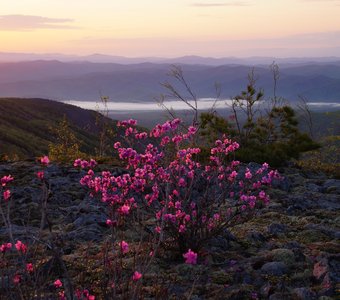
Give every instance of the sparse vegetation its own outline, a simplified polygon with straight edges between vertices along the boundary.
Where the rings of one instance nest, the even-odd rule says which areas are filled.
[[[270,101],[265,101],[264,92],[256,87],[256,79],[254,70],[248,74],[248,83],[246,89],[232,99],[231,107],[231,112],[228,118],[219,116],[213,106],[209,112],[202,113],[198,123],[198,114],[197,99],[195,94],[191,89],[180,67],[174,67],[173,71],[170,75],[174,77],[187,92],[190,98],[185,98],[173,84],[167,83],[163,85],[166,89],[170,91],[170,95],[182,101],[190,107],[193,115],[192,124],[199,124],[203,144],[210,141],[211,142],[225,134],[240,143],[242,149],[237,153],[236,158],[245,162],[255,162],[262,163],[266,161],[277,167],[283,165],[291,159],[298,159],[301,153],[318,148],[320,146],[306,133],[301,132],[298,126],[298,120],[294,109],[282,98],[277,96],[277,87],[279,76],[279,71],[277,66],[273,63],[272,68],[274,83],[274,95]],[[162,100],[163,106],[166,107],[166,103]],[[174,115],[168,110],[170,114]]]

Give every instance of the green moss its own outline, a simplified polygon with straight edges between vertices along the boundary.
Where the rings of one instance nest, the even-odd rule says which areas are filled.
[[[328,236],[317,230],[305,230],[303,231],[298,233],[296,237],[297,240],[302,243],[306,244],[315,243],[313,242],[329,241],[330,239]]]
[[[287,249],[276,249],[272,250],[270,254],[271,254],[274,261],[279,261],[284,263],[288,266],[292,266],[295,262],[295,258],[294,254],[291,250]]]
[[[224,272],[226,271],[221,270],[220,271],[216,271],[211,273],[211,282],[217,284],[227,284],[232,282],[233,278],[233,276],[229,273]]]

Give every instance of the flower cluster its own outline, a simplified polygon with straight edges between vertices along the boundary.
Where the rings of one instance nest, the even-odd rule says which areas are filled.
[[[81,180],[81,184],[90,188],[93,195],[99,195],[102,201],[109,205],[111,213],[107,225],[118,225],[118,218],[127,218],[133,210],[141,205],[155,217],[154,228],[154,233],[164,233],[166,238],[172,239],[182,251],[189,249],[199,250],[201,241],[213,236],[231,222],[241,221],[243,216],[250,217],[258,203],[268,204],[269,198],[264,187],[271,184],[272,180],[279,177],[278,173],[270,169],[266,163],[256,169],[242,167],[241,163],[230,159],[231,154],[239,148],[239,144],[225,137],[216,141],[210,152],[209,162],[204,165],[198,160],[198,155],[202,150],[198,147],[189,147],[197,131],[195,127],[190,126],[183,132],[179,132],[180,119],[176,119],[155,126],[150,133],[150,137],[157,142],[153,144],[147,143],[142,151],[136,149],[132,147],[123,147],[120,142],[116,142],[114,146],[121,160],[126,162],[126,167],[129,171],[122,175],[117,176],[106,170],[97,176],[91,168]],[[140,133],[136,126],[136,122],[132,120],[119,122],[119,126],[126,129],[125,136],[134,137],[139,146],[141,137],[145,138],[145,132]],[[188,263],[196,263],[197,255],[190,250],[184,256]],[[83,168],[90,167],[92,163],[77,159],[74,164]],[[165,153],[168,148],[175,149],[171,160]],[[120,247],[123,253],[129,249],[122,240]]]
[[[17,285],[21,283],[23,279],[24,278],[33,275],[35,269],[33,264],[31,263],[25,263],[25,262],[27,258],[26,256],[28,249],[27,245],[22,242],[19,240],[14,244],[14,248],[12,243],[5,243],[1,245],[0,246],[0,251],[3,255],[3,259],[7,259],[6,258],[5,254],[12,251],[12,249],[16,249],[17,253],[21,256],[20,260],[24,263],[23,264],[17,265],[15,269],[14,268],[15,273],[9,276],[14,284]],[[14,260],[16,259],[14,255],[12,254],[6,257],[12,262],[10,265],[15,265]]]
[[[86,289],[83,290],[77,289],[75,292],[76,299],[80,300],[81,299],[91,300],[95,300],[95,296],[90,294],[90,292]],[[59,300],[65,300],[68,298],[66,298],[64,290],[60,290],[63,286],[62,280],[58,279],[54,281],[54,287],[57,289],[59,289],[58,296],[59,294]]]
[[[14,180],[14,178],[10,175],[6,176],[3,176],[0,181],[2,186],[3,187],[4,187],[10,182]]]
[[[5,202],[9,201],[9,199],[11,196],[11,191],[9,189],[5,189],[6,185],[15,179],[10,175],[7,176],[3,176],[0,180],[1,185],[0,188],[1,188],[0,191],[3,190],[2,193],[3,198]]]
[[[15,243],[15,249],[23,254],[25,254],[27,251],[27,245],[26,245],[19,240]],[[0,246],[0,252],[2,252],[3,253],[11,250],[13,245],[11,244],[13,243],[5,243]]]

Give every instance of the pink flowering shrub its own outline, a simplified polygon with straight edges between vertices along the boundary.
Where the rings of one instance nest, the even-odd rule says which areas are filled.
[[[159,237],[160,243],[164,246],[172,245],[183,254],[190,249],[198,252],[209,239],[221,233],[223,229],[234,225],[253,215],[255,210],[259,206],[267,204],[269,200],[265,187],[271,184],[272,180],[279,177],[278,173],[269,169],[268,164],[264,164],[255,170],[247,169],[243,171],[239,161],[234,161],[230,159],[235,151],[239,148],[239,144],[225,137],[216,141],[214,146],[210,150],[209,162],[203,165],[197,157],[202,150],[193,143],[197,129],[191,126],[183,131],[179,131],[181,121],[176,119],[158,125],[148,134],[137,129],[135,120],[120,121],[117,125],[125,129],[125,136],[130,142],[134,141],[137,146],[124,146],[119,142],[114,143],[114,147],[118,152],[119,158],[126,163],[126,173],[122,175],[116,175],[104,170],[99,176],[90,168],[81,180],[81,184],[90,188],[92,195],[99,195],[102,202],[106,202],[109,208],[109,217],[107,224],[117,224],[133,215],[135,211],[142,210],[150,214],[149,226],[154,235]],[[77,159],[74,166],[88,167],[90,163]],[[148,143],[149,139],[153,139],[154,143]],[[141,147],[143,141],[147,142]],[[171,148],[173,153],[168,153]]]
[[[215,142],[211,149],[208,162],[201,163],[200,156],[201,150],[196,137],[198,130],[192,126],[185,128],[178,118],[158,125],[148,133],[139,131],[136,120],[118,122],[127,141],[115,142],[113,146],[120,160],[125,163],[126,169],[120,173],[103,171],[99,174],[95,172],[96,161],[76,159],[73,166],[83,168],[84,175],[80,181],[82,185],[88,187],[92,196],[97,197],[107,206],[107,217],[106,224],[111,234],[100,246],[100,252],[94,256],[95,263],[93,273],[95,280],[104,280],[101,284],[101,292],[109,297],[121,296],[127,299],[135,299],[142,289],[141,284],[147,280],[148,269],[159,251],[174,250],[180,261],[192,265],[202,262],[202,248],[206,247],[211,239],[221,234],[227,229],[251,217],[257,209],[269,202],[267,190],[273,179],[279,178],[278,173],[270,169],[266,163],[255,168],[249,165],[245,166],[232,158],[240,145],[225,136]],[[23,290],[34,295],[50,290],[60,299],[67,299],[72,295],[77,299],[95,299],[91,292],[83,288],[93,281],[92,277],[86,282],[89,268],[83,271],[83,281],[74,286],[64,271],[54,275],[49,274],[48,283],[41,270],[46,261],[33,258],[36,253],[43,256],[43,249],[49,251],[47,255],[62,263],[61,250],[53,242],[43,241],[47,231],[47,208],[50,201],[49,182],[49,157],[43,156],[38,160],[42,168],[34,175],[41,188],[40,212],[41,216],[40,230],[34,238],[30,237],[17,239],[12,233],[10,215],[10,208],[14,198],[11,193],[10,184],[13,180],[12,175],[3,176],[0,180],[0,211],[4,226],[8,229],[9,240],[0,245],[0,265],[9,283],[6,291],[7,295],[15,293],[19,297]],[[93,257],[86,256],[82,265],[89,266],[86,260]],[[68,262],[68,268],[73,262]],[[54,229],[49,228],[51,234]]]

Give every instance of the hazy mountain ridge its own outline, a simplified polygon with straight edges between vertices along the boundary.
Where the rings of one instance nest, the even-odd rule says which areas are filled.
[[[325,57],[288,57],[284,58],[259,56],[245,57],[222,57],[218,58],[212,57],[206,57],[195,55],[189,55],[171,58],[159,57],[128,57],[113,55],[108,55],[97,53],[89,55],[68,55],[57,53],[47,53],[43,54],[31,53],[22,53],[0,52],[0,62],[17,62],[43,60],[56,60],[64,62],[83,62],[106,63],[129,64],[135,64],[147,62],[153,63],[180,64],[191,64],[219,66],[225,64],[239,64],[248,65],[269,64],[275,61],[281,64],[302,64],[336,62],[340,63],[340,56],[334,57],[335,56]]]
[[[165,91],[161,84],[167,81],[177,84],[174,80],[167,75],[171,69],[171,64],[140,63],[127,65],[107,63],[73,62],[68,63],[57,61],[30,61],[32,62],[8,63],[0,63],[0,97],[28,97],[51,98],[59,100],[69,99],[95,101],[99,99],[102,94],[108,96],[114,101],[151,101]],[[280,79],[278,85],[278,94],[294,102],[300,95],[306,96],[309,101],[328,102],[340,102],[340,65],[327,63],[323,64],[318,63],[305,65],[280,65]],[[252,66],[233,65],[209,66],[205,65],[181,65],[186,79],[199,98],[215,96],[214,83],[219,82],[222,90],[221,98],[229,99],[244,89],[247,83],[247,75],[252,70]],[[268,66],[258,66],[254,68],[256,77],[258,77],[257,86],[264,89],[266,97],[272,96],[273,90],[273,77]]]

